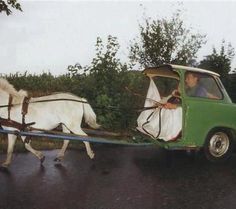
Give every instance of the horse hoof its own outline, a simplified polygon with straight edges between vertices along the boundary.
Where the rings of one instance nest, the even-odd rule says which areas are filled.
[[[54,159],[54,162],[61,162],[61,159],[57,157]]]
[[[40,160],[40,162],[42,165],[45,160],[45,156],[43,156]]]
[[[8,168],[9,167],[9,163],[3,163],[0,167],[3,168]]]
[[[92,153],[89,155],[90,159],[94,159],[95,158],[95,154],[93,153]]]

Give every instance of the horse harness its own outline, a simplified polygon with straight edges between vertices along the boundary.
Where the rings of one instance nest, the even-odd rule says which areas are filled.
[[[89,103],[86,101],[74,99],[62,98],[54,99],[50,99],[34,101],[30,101],[30,97],[24,97],[22,104],[12,104],[13,100],[13,99],[12,95],[9,95],[8,105],[0,105],[0,108],[8,108],[8,116],[9,117],[5,118],[0,117],[0,130],[2,127],[3,126],[15,128],[19,130],[24,131],[31,126],[35,124],[35,122],[25,123],[25,116],[26,116],[28,112],[28,108],[29,104],[36,103],[40,103],[58,101],[69,101],[83,103]],[[18,105],[22,105],[21,109],[22,119],[22,123],[20,123],[11,119],[11,108]],[[151,107],[142,108],[141,111],[148,109],[153,109],[157,108],[153,106]],[[109,109],[117,110],[117,108],[110,106],[112,107],[107,107],[105,108]],[[104,107],[95,107],[98,109],[104,109]],[[34,128],[30,127],[30,130],[36,130],[38,129]],[[162,104],[158,104],[159,107]],[[136,109],[139,111],[140,111],[140,109]]]
[[[0,105],[0,108],[8,108],[8,115],[7,119],[0,117],[0,127],[3,126],[5,126],[15,128],[19,130],[24,131],[30,126],[34,125],[35,123],[36,122],[25,123],[25,117],[28,112],[28,107],[30,103],[42,103],[46,102],[63,101],[70,101],[82,103],[88,103],[87,101],[72,99],[62,98],[54,99],[50,99],[34,101],[30,101],[30,97],[24,97],[22,104],[12,104],[13,99],[12,95],[9,95],[8,105]],[[11,108],[17,105],[22,105],[21,109],[22,119],[22,123],[20,123],[11,119]],[[30,127],[30,130],[38,130],[38,129]]]
[[[4,126],[11,127],[18,129],[22,131],[24,131],[27,127],[35,124],[35,122],[27,123],[25,123],[25,117],[28,112],[28,108],[30,99],[29,97],[24,97],[22,104],[21,110],[22,118],[22,123],[20,123],[11,119],[11,110],[14,105],[12,104],[13,98],[10,94],[9,96],[8,105],[6,105],[4,106],[8,108],[8,115],[7,119],[0,117],[0,126]]]

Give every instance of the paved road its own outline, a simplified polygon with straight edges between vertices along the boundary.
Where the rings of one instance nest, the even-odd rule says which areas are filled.
[[[16,154],[13,163],[9,170],[0,172],[0,209],[115,209],[199,209],[203,208],[210,209],[235,209],[236,205],[236,155],[229,162],[222,165],[216,165],[208,163],[200,153],[194,160],[182,152],[176,152],[172,154],[172,163],[166,163],[165,152],[151,147],[142,147],[144,148],[103,145],[95,147],[96,159],[92,161],[88,159],[84,151],[71,150],[67,152],[64,161],[61,165],[54,164],[53,160],[57,151],[45,151],[46,159],[44,166],[40,166],[39,162],[30,153]],[[0,161],[3,162],[4,155],[0,155]]]

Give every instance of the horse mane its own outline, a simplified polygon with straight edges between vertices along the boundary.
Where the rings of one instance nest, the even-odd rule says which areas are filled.
[[[21,90],[17,91],[12,84],[11,84],[5,79],[4,78],[0,78],[0,89],[8,93],[14,97],[15,97],[19,98],[28,96],[28,95],[27,91]]]

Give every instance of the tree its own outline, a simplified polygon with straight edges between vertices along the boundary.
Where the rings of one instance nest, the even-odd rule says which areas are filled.
[[[122,117],[126,115],[122,111],[122,107],[124,97],[124,93],[123,91],[127,82],[125,75],[127,69],[127,65],[121,63],[120,59],[117,58],[117,53],[120,47],[116,37],[113,37],[109,35],[106,43],[99,37],[97,38],[96,49],[96,54],[92,61],[91,65],[86,68],[85,71],[87,74],[81,82],[81,85],[83,85],[82,95],[86,95],[90,102],[92,106],[100,107],[96,111],[98,118],[99,122],[106,128],[121,128],[122,121],[126,119]]]
[[[229,94],[233,101],[236,101],[236,96],[235,92],[236,84],[236,80],[234,76],[228,75],[231,70],[231,64],[235,54],[234,49],[230,43],[226,44],[224,40],[223,39],[219,52],[214,46],[211,54],[206,56],[202,61],[200,61],[199,67],[202,68],[213,71],[221,75],[221,79],[225,86]]]
[[[67,67],[67,71],[68,70],[71,77],[75,76],[75,75],[79,74],[79,70],[80,71],[83,69],[81,65],[78,63],[74,64],[76,65],[70,65]]]
[[[18,3],[18,0],[11,0],[3,1],[5,0],[0,0],[0,13],[3,12],[4,12],[8,15],[10,15],[12,12],[10,8],[13,8],[17,10],[22,11],[20,3]]]
[[[195,58],[198,51],[205,42],[205,36],[198,33],[191,33],[191,30],[185,27],[180,15],[181,11],[177,10],[170,19],[161,19],[153,20],[150,18],[145,18],[145,24],[139,26],[140,31],[140,35],[139,40],[136,39],[131,45],[129,58],[133,64],[139,64],[143,67],[152,66],[156,66],[165,63],[182,64],[187,65],[185,64],[191,65],[191,61]]]
[[[201,61],[200,62],[199,67],[207,69],[215,72],[221,75],[223,81],[225,81],[228,77],[228,73],[230,72],[231,68],[231,63],[233,59],[235,54],[234,49],[230,43],[226,44],[224,40],[223,40],[219,51],[214,47],[213,46],[212,54],[208,55]]]

